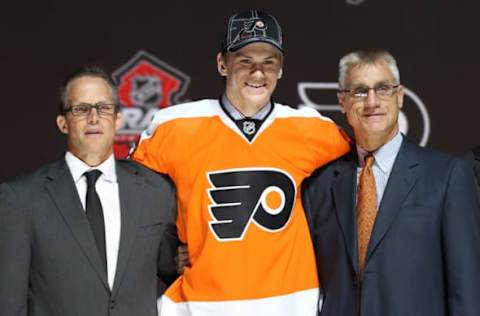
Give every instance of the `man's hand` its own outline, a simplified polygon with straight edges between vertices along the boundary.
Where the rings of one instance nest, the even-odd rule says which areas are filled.
[[[182,274],[187,266],[189,267],[190,265],[189,257],[188,252],[188,248],[186,244],[180,244],[177,249],[177,256],[175,257],[175,261],[177,264],[177,272],[179,275]]]

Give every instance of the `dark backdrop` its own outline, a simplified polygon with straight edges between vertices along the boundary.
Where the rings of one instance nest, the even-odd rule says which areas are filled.
[[[277,17],[284,29],[286,52],[284,75],[274,95],[275,100],[294,106],[307,103],[317,105],[335,105],[335,88],[318,88],[336,82],[338,58],[347,52],[361,48],[384,48],[392,52],[399,62],[402,83],[419,98],[416,103],[411,97],[407,101],[403,112],[408,121],[408,137],[419,143],[425,135],[426,122],[419,109],[418,100],[425,106],[428,113],[430,132],[425,145],[459,155],[480,141],[477,135],[480,91],[478,76],[480,68],[478,60],[479,3],[475,1],[362,0],[274,1],[151,1],[107,2],[99,1],[40,1],[30,4],[20,1],[1,4],[0,12],[0,82],[2,97],[0,134],[2,146],[0,181],[62,156],[65,148],[64,138],[56,129],[55,120],[58,104],[59,85],[66,74],[82,64],[91,63],[100,64],[113,73],[128,62],[141,49],[186,75],[191,79],[180,101],[219,96],[222,90],[222,82],[216,72],[215,56],[219,48],[228,15],[252,7],[266,10]],[[299,83],[308,83],[316,88],[306,90],[310,103],[299,95]],[[333,107],[323,113],[344,124],[342,117]]]

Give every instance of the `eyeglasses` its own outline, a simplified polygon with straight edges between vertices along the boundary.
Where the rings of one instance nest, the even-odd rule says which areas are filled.
[[[400,85],[382,85],[375,87],[360,87],[353,89],[348,89],[340,90],[341,93],[345,93],[350,97],[354,99],[363,100],[367,98],[370,90],[373,90],[376,96],[381,99],[387,99],[393,96],[397,89]]]
[[[69,106],[64,109],[65,113],[70,111],[74,116],[88,116],[94,107],[96,110],[98,115],[103,116],[110,116],[116,113],[116,104],[99,102],[95,104],[83,103]]]

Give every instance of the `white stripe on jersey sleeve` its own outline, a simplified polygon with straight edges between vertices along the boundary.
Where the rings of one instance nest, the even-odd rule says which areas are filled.
[[[172,106],[159,110],[153,117],[151,122],[145,131],[141,134],[140,142],[151,137],[154,133],[155,129],[160,125],[172,120],[180,118],[207,117],[215,116],[219,115],[219,111],[218,100],[210,99],[205,99],[203,100],[195,101]]]
[[[312,108],[304,106],[297,109],[281,104],[277,103],[275,104],[276,108],[276,117],[278,118],[295,117],[319,118],[333,123],[333,120],[328,117],[321,114],[316,110]]]

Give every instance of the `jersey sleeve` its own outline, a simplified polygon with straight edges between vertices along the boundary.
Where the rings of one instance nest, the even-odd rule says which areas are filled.
[[[346,154],[351,148],[351,141],[344,131],[331,120],[331,119],[320,114],[316,110],[309,108],[303,108],[302,111],[311,112],[311,118],[304,127],[304,133],[307,145],[315,152],[315,163],[317,168],[326,164]]]
[[[171,178],[173,171],[168,162],[169,146],[169,139],[168,135],[170,130],[171,121],[166,121],[164,110],[159,110],[154,116],[152,121],[146,130],[142,134],[138,144],[133,153],[132,158],[142,164],[160,173],[168,174]]]

